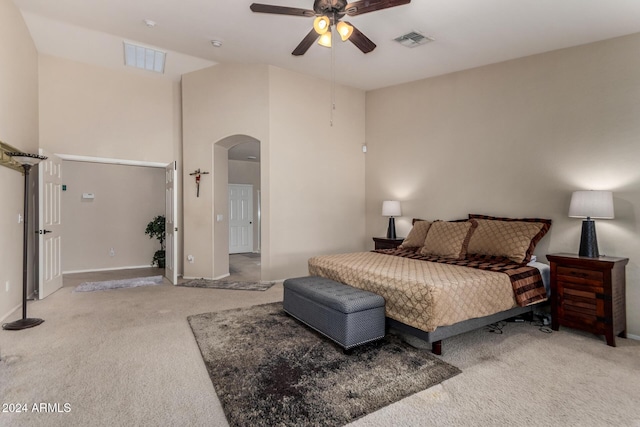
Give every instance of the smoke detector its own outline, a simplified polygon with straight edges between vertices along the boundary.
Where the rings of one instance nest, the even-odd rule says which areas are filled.
[[[435,39],[424,35],[417,31],[412,31],[408,33],[395,38],[394,41],[395,41],[404,46],[411,48],[426,44],[435,40]]]

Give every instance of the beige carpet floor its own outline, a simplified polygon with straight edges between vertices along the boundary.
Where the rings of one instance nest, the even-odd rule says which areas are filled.
[[[278,284],[264,292],[188,288],[165,285],[83,293],[71,293],[80,282],[154,275],[153,268],[106,273],[75,274],[64,277],[65,287],[44,300],[29,303],[29,316],[45,318],[45,323],[32,329],[20,331],[0,331],[0,403],[21,403],[27,405],[27,413],[0,413],[0,426],[144,426],[155,425],[190,426],[223,426],[227,424],[186,319],[188,315],[282,300],[282,285]],[[530,324],[507,324],[502,336],[478,330],[445,341],[442,359],[462,369],[463,373],[437,386],[414,395],[354,422],[353,426],[516,426],[640,426],[640,342],[618,338],[618,348],[607,347],[601,338],[568,329],[546,335]],[[58,404],[60,411],[68,402],[69,412],[33,412],[33,403]],[[20,318],[20,311],[16,311],[6,322]]]

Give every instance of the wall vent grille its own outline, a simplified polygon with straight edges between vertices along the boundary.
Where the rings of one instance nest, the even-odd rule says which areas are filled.
[[[132,43],[124,42],[124,49],[125,65],[135,67],[141,69],[160,73],[164,73],[164,70],[166,53],[161,51],[146,47],[133,44]]]
[[[434,41],[434,39],[430,37],[424,35],[416,31],[412,31],[408,33],[395,38],[394,41],[395,41],[404,46],[411,48],[426,44],[430,42]]]

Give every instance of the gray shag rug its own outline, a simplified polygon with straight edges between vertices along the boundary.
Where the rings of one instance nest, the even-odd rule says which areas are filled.
[[[163,276],[157,276],[141,277],[137,278],[116,280],[95,282],[86,282],[82,283],[74,289],[74,292],[87,292],[92,291],[135,287],[146,286],[159,285],[163,283]]]
[[[406,397],[435,385],[460,373],[459,369],[442,361],[425,350],[415,349],[392,334],[382,340],[354,348],[352,355],[345,355],[336,344],[285,314],[281,302],[246,308],[189,316],[188,320],[197,342],[210,377],[230,426],[341,426]]]
[[[261,291],[265,291],[272,287],[276,282],[250,282],[244,281],[222,280],[194,279],[187,282],[178,284],[178,286],[203,288],[222,289],[244,290]]]

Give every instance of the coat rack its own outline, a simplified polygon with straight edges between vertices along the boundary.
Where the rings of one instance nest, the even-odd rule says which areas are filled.
[[[27,298],[28,286],[27,282],[28,268],[28,228],[29,220],[28,216],[29,196],[29,173],[32,167],[36,165],[41,161],[48,158],[40,155],[20,152],[8,152],[5,154],[11,157],[20,164],[24,172],[24,203],[23,240],[23,290],[22,313],[22,319],[3,324],[2,328],[6,330],[21,330],[39,325],[45,321],[39,318],[27,318]]]
[[[1,141],[0,142],[0,166],[5,166],[20,172],[24,174],[24,170],[21,164],[8,155],[8,153],[13,152],[18,152],[19,150],[12,146]]]

